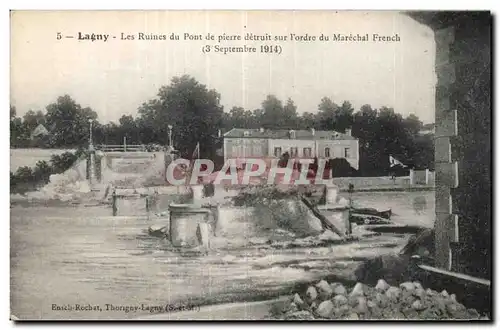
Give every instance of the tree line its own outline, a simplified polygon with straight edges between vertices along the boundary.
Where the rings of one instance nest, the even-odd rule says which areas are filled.
[[[337,103],[328,97],[321,98],[316,112],[309,111],[299,114],[293,100],[289,98],[284,102],[273,95],[268,95],[258,109],[245,109],[241,107],[232,107],[229,111],[225,112],[220,102],[220,95],[215,89],[209,89],[192,77],[186,75],[179,77],[174,77],[168,86],[161,86],[156,97],[140,105],[136,116],[124,115],[117,121],[104,124],[99,122],[97,113],[91,109],[82,107],[68,95],[62,96],[46,107],[46,111],[29,111],[21,118],[17,117],[15,108],[11,106],[11,147],[84,148],[88,145],[89,119],[93,122],[93,144],[122,144],[125,137],[128,144],[169,144],[169,125],[173,126],[172,135],[173,143],[182,156],[190,157],[199,141],[201,157],[214,158],[220,157],[221,140],[218,135],[236,127],[242,128],[299,129],[333,130],[344,133],[349,128],[353,136],[359,139],[360,164],[359,175],[383,175],[389,173],[389,154],[409,166],[433,169],[434,163],[433,135],[420,135],[424,125],[414,114],[404,117],[392,108],[384,106],[376,109],[367,104],[356,110],[349,101]],[[31,139],[31,133],[38,124],[43,124],[49,132],[47,136]]]

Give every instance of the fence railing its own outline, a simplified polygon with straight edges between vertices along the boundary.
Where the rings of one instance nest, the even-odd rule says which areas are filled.
[[[96,149],[105,152],[146,152],[147,150],[146,145],[98,145],[97,144]]]

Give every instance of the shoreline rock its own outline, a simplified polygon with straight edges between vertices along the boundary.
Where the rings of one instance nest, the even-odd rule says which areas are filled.
[[[316,319],[325,320],[415,320],[488,320],[486,316],[482,316],[475,309],[467,308],[456,300],[456,294],[450,294],[444,289],[440,294],[429,288],[425,289],[419,282],[405,282],[395,286],[389,286],[385,280],[379,279],[375,288],[359,282],[348,290],[340,283],[329,283],[325,280],[321,280],[314,285],[309,286],[305,293],[296,292],[284,305],[284,314],[275,318],[286,320],[312,320]]]

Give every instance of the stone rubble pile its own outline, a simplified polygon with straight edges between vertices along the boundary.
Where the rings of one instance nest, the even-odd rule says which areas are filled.
[[[419,282],[403,282],[399,287],[391,286],[381,278],[374,288],[358,282],[350,292],[340,283],[332,283],[322,280],[313,286],[309,286],[306,292],[302,294],[295,293],[285,304],[282,314],[276,317],[286,320],[323,320],[327,319],[348,320],[368,320],[379,319],[386,320],[390,319],[395,320],[443,320],[458,319],[469,320],[488,319],[480,316],[476,310],[467,308],[456,300],[455,294],[448,294],[445,290],[440,293],[431,289],[424,289]]]
[[[35,191],[30,191],[23,195],[16,194],[11,196],[11,201],[29,201],[38,200],[42,201],[55,200],[66,202],[81,198],[91,192],[91,188],[89,184],[85,179],[81,179],[81,176],[75,169],[71,169],[61,174],[54,174],[50,175],[49,181],[46,185]]]

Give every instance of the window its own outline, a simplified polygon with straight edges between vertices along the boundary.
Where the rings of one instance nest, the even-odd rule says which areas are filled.
[[[310,148],[303,148],[303,156],[306,157],[311,157],[312,151],[312,149]]]
[[[275,147],[274,150],[274,156],[277,157],[281,157],[282,154],[281,151],[282,150],[281,147]]]
[[[238,155],[239,147],[237,145],[233,145],[232,148],[232,152],[231,156],[233,157],[237,157]]]
[[[253,156],[263,156],[262,153],[262,146],[258,144],[254,144],[256,145],[253,145]]]
[[[331,148],[327,147],[325,149],[325,156],[326,158],[330,158],[330,149]]]
[[[346,158],[350,158],[351,156],[350,152],[350,148],[345,148],[345,153],[344,157]]]
[[[298,155],[298,148],[296,147],[291,147],[290,150],[290,156],[293,157],[297,157]]]
[[[239,156],[246,157],[250,155],[250,146],[246,144],[245,143],[242,147],[242,154]]]

